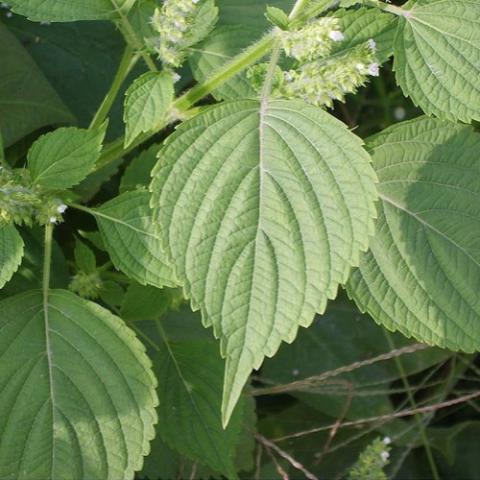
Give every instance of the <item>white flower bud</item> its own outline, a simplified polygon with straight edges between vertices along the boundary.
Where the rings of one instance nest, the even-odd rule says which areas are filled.
[[[338,30],[332,30],[329,34],[330,39],[337,42],[339,41],[343,41],[344,40],[344,36],[342,32]]]
[[[379,64],[375,62],[373,63],[371,63],[368,67],[368,74],[372,76],[379,76]]]

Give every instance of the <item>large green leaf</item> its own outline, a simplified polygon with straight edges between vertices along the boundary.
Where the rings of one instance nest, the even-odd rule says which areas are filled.
[[[361,309],[371,314],[375,320],[391,330],[396,330],[430,344],[472,352],[480,348],[480,305],[478,293],[480,281],[480,167],[478,156],[480,149],[480,136],[469,127],[434,119],[421,118],[394,126],[373,138],[369,144],[373,152],[374,165],[380,180],[379,186],[381,202],[376,234],[367,253],[363,257],[359,269],[354,272],[347,289]]]
[[[48,304],[44,305],[41,292],[32,291],[7,299],[0,303],[0,354],[3,358],[0,373],[0,473],[1,479],[30,480],[46,479],[57,480],[106,480],[133,479],[135,471],[142,467],[143,457],[149,450],[149,441],[153,438],[157,399],[155,392],[156,382],[142,345],[120,319],[93,303],[84,300],[66,291],[54,290],[49,293]]]
[[[30,56],[24,48],[2,23],[0,23],[0,127],[6,147],[34,131],[44,126],[74,121],[73,117]]]
[[[458,119],[469,123],[472,119],[480,120],[480,17],[480,2],[468,0],[430,0],[416,3],[401,17],[394,45],[396,78],[403,91],[407,95],[428,114],[451,120]]]
[[[222,379],[224,364],[219,354],[216,343],[208,340],[174,343],[165,336],[161,351],[154,356],[155,369],[162,387],[159,391],[160,408],[158,412],[159,416],[160,434],[169,445],[184,455],[200,462],[229,478],[236,477],[234,464],[237,444],[240,440],[240,433],[242,425],[243,401],[238,405],[227,428],[222,429],[221,413]]]
[[[44,21],[67,22],[82,20],[97,20],[116,19],[128,12],[128,11],[136,0],[9,0],[9,4],[14,12],[25,16],[34,21]]]
[[[104,204],[100,207],[89,212],[95,215],[104,243],[114,265],[128,276],[143,285],[149,284],[157,287],[170,286],[175,286],[175,279],[171,268],[165,263],[161,240],[152,221],[152,212],[149,205],[150,193],[144,190],[125,193]]]
[[[79,125],[87,128],[111,85],[125,47],[125,42],[121,34],[112,22],[81,22],[42,24],[28,21],[25,17],[16,15],[6,20],[10,30],[16,35],[78,121]],[[114,138],[123,134],[124,126],[122,117],[123,105],[123,88],[111,110],[109,125],[109,134]],[[137,67],[133,69],[125,83],[125,87],[145,70],[143,62],[138,62]]]
[[[149,72],[136,79],[126,92],[124,115],[124,119],[126,126],[125,145],[127,146],[133,142],[141,133],[146,133],[159,127],[165,122],[168,111],[174,97],[174,88],[172,75],[168,73]]]
[[[226,423],[252,369],[260,366],[265,355],[273,356],[282,341],[293,341],[299,326],[309,326],[316,311],[324,311],[328,298],[335,297],[338,285],[346,281],[351,266],[357,264],[360,251],[367,248],[369,234],[373,233],[374,202],[376,198],[375,175],[360,140],[348,131],[344,125],[322,110],[298,101],[274,101],[263,104],[253,100],[224,103],[183,124],[167,141],[165,148],[159,152],[159,162],[154,172],[152,205],[168,252],[194,308],[201,308],[205,326],[213,325],[215,335],[221,339],[222,351],[227,360],[224,389],[223,415]]]
[[[12,276],[17,270],[22,260],[24,252],[24,243],[16,228],[12,225],[0,225],[0,289],[10,280]]]
[[[34,183],[53,189],[66,189],[81,182],[92,170],[99,156],[105,134],[105,128],[86,130],[73,127],[61,128],[40,137],[31,147],[28,153],[28,167],[31,173]]]

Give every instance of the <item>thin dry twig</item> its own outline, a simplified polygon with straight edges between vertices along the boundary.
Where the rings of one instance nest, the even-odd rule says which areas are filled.
[[[467,402],[472,399],[480,397],[480,390],[470,394],[447,401],[412,409],[405,410],[386,415],[365,418],[353,421],[344,422],[339,425],[338,428],[357,426],[367,423],[405,417],[415,415],[421,413],[426,413],[449,407]],[[274,442],[282,441],[332,429],[336,425],[335,423],[330,425],[319,427],[273,439]]]
[[[255,436],[258,442],[266,448],[267,452],[270,450],[274,450],[277,454],[283,458],[291,465],[296,469],[300,471],[304,474],[307,479],[312,480],[319,480],[314,474],[310,472],[300,463],[270,440],[257,433]]]
[[[363,367],[368,366],[381,361],[385,361],[406,354],[411,353],[429,348],[428,346],[421,344],[414,344],[391,351],[366,360],[360,361],[332,370],[328,371],[316,376],[309,377],[305,379],[282,385],[257,389],[252,390],[255,396],[285,393],[291,391],[307,390],[313,388],[328,379],[342,374],[350,372]]]

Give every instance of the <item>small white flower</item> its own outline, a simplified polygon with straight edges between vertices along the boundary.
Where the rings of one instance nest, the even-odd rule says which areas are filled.
[[[50,223],[55,224],[56,224],[58,220],[55,216],[51,216],[49,219]]]
[[[373,63],[371,63],[368,67],[368,74],[372,76],[379,76],[379,64],[375,62]]]
[[[368,43],[369,48],[373,51],[376,51],[377,45],[374,39],[370,38],[367,43]]]
[[[360,72],[364,72],[365,70],[365,65],[362,63],[357,63],[355,66],[358,71]]]
[[[7,18],[11,18],[13,17],[13,13],[10,11],[9,11],[5,14]]]
[[[391,438],[388,436],[386,436],[385,438],[384,436],[383,442],[386,446],[387,445],[391,444]]]
[[[382,451],[380,455],[383,462],[387,462],[390,456],[389,452],[385,451]]]
[[[178,82],[181,78],[181,76],[177,73],[175,72],[172,74],[172,78],[174,83]]]
[[[57,208],[58,213],[62,214],[66,211],[68,207],[64,204],[60,204]]]
[[[344,40],[344,36],[342,32],[338,30],[332,30],[329,34],[330,39],[331,39],[334,41],[342,41]]]

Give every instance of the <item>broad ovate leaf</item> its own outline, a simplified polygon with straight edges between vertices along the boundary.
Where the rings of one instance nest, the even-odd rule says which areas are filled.
[[[293,341],[299,326],[309,326],[316,312],[323,312],[328,298],[335,297],[338,285],[347,280],[351,266],[358,264],[359,252],[367,248],[369,234],[373,233],[374,203],[376,198],[375,175],[360,141],[340,122],[322,110],[298,101],[275,101],[261,104],[254,100],[226,102],[185,123],[167,140],[166,145],[159,153],[159,162],[154,171],[152,204],[166,250],[175,266],[176,272],[195,308],[201,308],[205,325],[214,327],[215,335],[221,339],[222,352],[226,357],[223,409],[223,420],[227,422],[251,370],[260,366],[264,357],[274,355],[282,341]]]
[[[467,126],[424,117],[391,127],[371,140],[369,145],[373,153],[374,165],[380,181],[379,187],[381,202],[375,237],[371,240],[370,249],[362,258],[359,269],[355,270],[348,284],[348,291],[362,311],[367,311],[378,323],[429,344],[456,350],[471,352],[480,349],[480,305],[478,293],[480,281],[480,167],[478,156],[480,149],[480,135]]]
[[[40,137],[31,147],[28,153],[28,167],[34,183],[52,189],[67,189],[79,183],[86,178],[93,168],[100,155],[102,144],[105,134],[105,127],[90,130],[73,127],[68,127],[55,130]]]
[[[414,3],[401,17],[394,45],[396,79],[404,93],[427,114],[450,120],[457,119],[466,122],[480,119],[480,3],[468,0],[432,0]]]
[[[9,0],[8,4],[14,12],[27,17],[31,20],[38,21],[68,22],[82,20],[98,20],[117,19],[127,13],[136,0]]]
[[[175,286],[176,282],[171,267],[166,263],[161,240],[152,221],[152,211],[149,204],[150,200],[150,194],[146,189],[124,193],[90,212],[95,215],[105,246],[115,266],[128,276],[143,285],[149,284],[157,287],[170,286]]]
[[[172,75],[168,73],[148,72],[137,78],[128,89],[126,93],[124,115],[124,119],[126,126],[125,145],[128,146],[142,133],[146,133],[153,130],[165,122],[168,111],[174,97],[174,88]]]
[[[172,342],[164,335],[164,341],[159,352],[154,357],[154,366],[162,387],[159,391],[160,406],[158,411],[160,428],[159,433],[168,445],[184,455],[205,465],[229,478],[235,478],[235,461],[236,447],[240,440],[240,433],[242,424],[243,402],[238,405],[227,428],[223,430],[221,417],[222,379],[225,364],[220,356],[215,342],[204,340],[181,342]]]
[[[47,126],[73,122],[74,118],[42,72],[24,47],[10,31],[0,22],[0,57],[1,61],[0,76],[0,126],[5,146],[8,147],[25,136],[40,128]]]
[[[55,290],[48,294],[48,303],[44,305],[41,292],[32,291],[9,298],[0,303],[0,354],[3,358],[0,373],[0,478],[30,480],[42,479],[61,480],[67,479],[78,480],[133,480],[135,471],[141,469],[144,455],[148,454],[156,420],[156,381],[143,346],[121,320],[99,306],[65,291]]]
[[[21,236],[13,225],[7,225],[0,225],[0,289],[9,281],[20,265],[24,254],[24,243]]]

